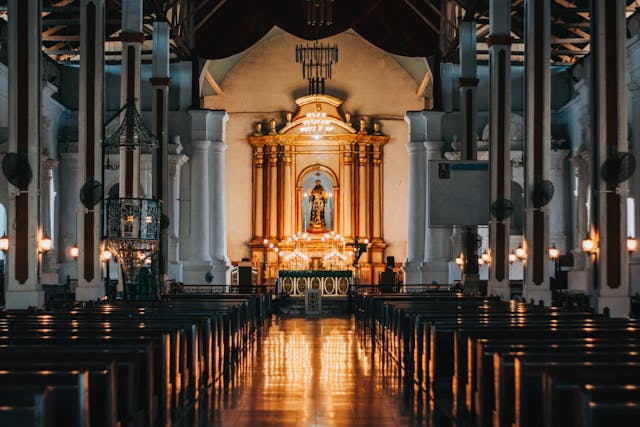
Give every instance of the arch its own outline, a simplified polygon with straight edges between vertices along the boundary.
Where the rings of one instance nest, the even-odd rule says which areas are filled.
[[[296,181],[296,187],[301,189],[304,185],[304,180],[306,176],[315,171],[319,171],[324,172],[330,177],[333,188],[340,187],[336,175],[332,169],[323,165],[319,164],[314,164],[309,166],[308,166],[301,171]]]

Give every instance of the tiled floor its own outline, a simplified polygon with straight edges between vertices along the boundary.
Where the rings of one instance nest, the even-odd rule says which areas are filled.
[[[273,320],[264,337],[258,339],[252,353],[244,357],[235,377],[229,385],[213,391],[210,396],[212,404],[205,412],[201,407],[198,419],[190,420],[189,424],[204,426],[214,425],[229,426],[391,426],[426,425],[424,398],[408,390],[404,390],[393,363],[389,363],[359,337],[354,320],[347,318],[335,318],[311,319],[292,318]]]

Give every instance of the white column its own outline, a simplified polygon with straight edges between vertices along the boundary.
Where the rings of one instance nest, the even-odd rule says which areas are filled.
[[[601,0],[593,0],[592,5],[592,59],[593,109],[594,135],[593,166],[599,172],[602,166],[612,154],[626,152],[628,148],[627,134],[626,35],[625,2]],[[595,279],[597,301],[596,308],[600,313],[607,309],[613,317],[628,316],[630,307],[628,271],[628,254],[626,248],[626,199],[628,188],[628,182],[617,183],[602,178],[600,173],[592,173],[595,180],[592,185],[596,190],[596,201],[594,205],[594,234],[599,250],[596,256],[597,270]]]
[[[552,149],[550,153],[550,168],[549,166],[550,179],[554,187],[554,195],[549,205],[550,217],[549,230],[550,236],[549,241],[559,249],[561,254],[567,254],[572,247],[568,239],[570,231],[570,208],[568,191],[570,184],[568,170],[568,158],[570,153],[570,149]]]
[[[5,287],[5,309],[25,309],[31,306],[41,306],[43,302],[43,295],[39,281],[39,262],[38,245],[42,230],[39,221],[38,205],[39,201],[40,123],[41,112],[40,95],[42,82],[40,65],[41,55],[41,9],[39,0],[9,0],[7,5],[9,17],[8,24],[8,68],[9,152],[17,153],[28,161],[32,174],[31,180],[18,182],[16,186],[4,183],[9,186],[8,226],[7,231],[10,242],[10,247],[7,253],[7,283]]]
[[[489,151],[490,173],[490,192],[489,203],[499,202],[503,199],[510,199],[511,176],[510,165],[510,125],[511,103],[511,73],[510,64],[511,38],[510,34],[511,8],[511,0],[490,0],[490,34],[487,40],[490,52],[490,138]],[[508,256],[509,248],[510,218],[503,219],[490,215],[489,224],[489,244],[491,260],[489,271],[488,293],[492,295],[499,295],[506,299],[510,297]]]
[[[345,238],[353,238],[352,221],[352,202],[353,198],[352,191],[352,160],[351,145],[345,145],[343,148],[343,155],[342,159],[343,167],[343,174],[341,186],[342,210],[342,214],[343,226],[342,233]]]
[[[211,235],[210,244],[210,251],[212,262],[211,272],[213,276],[212,285],[230,285],[230,264],[227,254],[226,218],[225,173],[225,156],[226,144],[224,138],[224,128],[228,118],[226,111],[210,111],[209,119],[213,130],[212,135],[212,140],[209,152],[210,188],[210,231]]]
[[[212,261],[210,253],[210,199],[212,195],[210,190],[209,163],[209,149],[213,136],[209,117],[212,112],[208,110],[188,110],[191,117],[191,142],[192,150],[190,166],[190,215],[189,222],[190,226],[189,241],[190,245],[188,258],[183,263],[183,280],[185,284],[205,284],[205,274],[211,269]]]
[[[425,225],[425,243],[423,263],[421,267],[422,275],[422,283],[426,284],[430,284],[434,282],[438,284],[448,283],[448,262],[450,258],[452,250],[450,237],[452,229],[448,227],[430,227],[427,222]],[[435,116],[436,121],[427,117],[427,136],[428,140],[424,143],[426,150],[426,158],[425,177],[428,177],[429,169],[429,161],[441,159],[441,154],[442,140],[436,139],[440,131],[429,130],[429,126],[432,122],[441,120],[439,112],[423,112],[423,114],[430,116]],[[429,204],[428,197],[425,197],[425,218],[428,218],[429,208]],[[427,190],[425,194],[429,191],[427,178]]]
[[[629,72],[629,88],[632,102],[631,103],[632,108],[631,139],[632,152],[637,162],[640,157],[640,83],[639,85],[640,68],[635,72]],[[630,182],[631,195],[634,199],[635,205],[635,216],[632,220],[634,221],[636,238],[640,238],[640,174],[636,171],[633,175]],[[640,251],[635,251],[630,257],[629,263],[630,273],[630,279],[629,283],[630,289],[630,296],[640,292]],[[640,37],[636,37],[635,43],[640,43]]]
[[[104,58],[104,0],[96,1],[83,0],[81,4],[80,81],[80,90],[78,120],[79,166],[76,198],[83,185],[93,180],[102,181],[102,123],[104,76],[103,64]],[[76,300],[81,301],[97,299],[105,295],[105,289],[102,282],[100,255],[102,234],[102,222],[100,204],[88,208],[78,203],[77,218],[77,243],[80,255],[77,261],[78,271],[78,287],[76,291]]]
[[[58,168],[59,162],[42,154],[40,167],[41,173],[41,191],[40,206],[41,210],[40,214],[43,233],[47,235],[49,238],[54,239],[53,232],[54,225],[51,220],[51,201],[54,196],[51,192],[51,183],[53,179],[54,170]],[[54,245],[53,249],[48,254],[43,254],[41,260],[40,284],[59,284],[57,260],[57,252],[64,249]],[[43,126],[43,133],[45,129]]]
[[[79,154],[76,152],[63,152],[59,155],[60,161],[58,178],[60,183],[61,190],[59,196],[59,202],[61,214],[59,218],[59,226],[57,240],[58,251],[57,249],[59,268],[59,277],[60,281],[65,282],[68,275],[71,279],[78,279],[77,262],[69,255],[69,248],[77,243],[77,213],[79,205],[78,170],[79,166],[78,161]]]
[[[420,111],[408,111],[404,117],[409,126],[409,141],[407,147],[409,154],[409,163],[408,212],[407,257],[403,262],[404,284],[415,285],[422,284],[422,273],[420,269],[424,258],[426,219],[426,187],[427,183],[426,174],[426,154],[425,144],[426,120]]]
[[[549,205],[541,206],[534,205],[532,196],[538,187],[549,180],[549,156],[551,141],[550,100],[551,96],[550,75],[550,2],[546,0],[528,0],[526,4],[525,89],[526,109],[525,120],[526,145],[525,186],[525,207],[526,211],[524,245],[528,253],[525,266],[523,297],[536,302],[542,301],[547,306],[551,306],[551,298],[548,249],[550,245],[549,238]],[[561,212],[554,212],[554,217],[558,217]]]
[[[140,155],[139,169],[140,171],[140,183],[139,188],[143,191],[138,197],[147,198],[151,198],[153,194],[153,189],[154,177],[153,168],[154,168],[152,155],[146,153]]]
[[[169,278],[178,282],[183,282],[183,276],[182,263],[180,260],[179,244],[180,240],[180,210],[179,206],[180,194],[181,168],[188,160],[187,156],[180,154],[180,150],[173,150],[174,152],[168,156],[168,174],[167,199],[163,205],[163,211],[167,216],[169,220],[169,226],[167,230],[168,242],[168,250],[167,254],[168,264],[168,272]]]

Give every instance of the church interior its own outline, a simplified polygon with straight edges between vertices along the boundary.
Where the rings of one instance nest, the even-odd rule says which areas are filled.
[[[640,414],[640,207],[640,173],[635,171],[640,149],[640,0],[0,0],[0,426],[9,426],[437,426],[631,426]]]

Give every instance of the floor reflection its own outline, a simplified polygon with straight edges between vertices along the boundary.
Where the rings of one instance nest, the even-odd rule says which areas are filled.
[[[258,338],[250,350],[243,356],[233,377],[225,384],[220,384],[203,396],[195,412],[183,425],[208,426],[387,426],[430,425],[425,397],[403,381],[395,362],[375,349],[368,337],[358,335],[355,323],[351,318],[300,319],[275,319],[267,329],[263,338]]]

